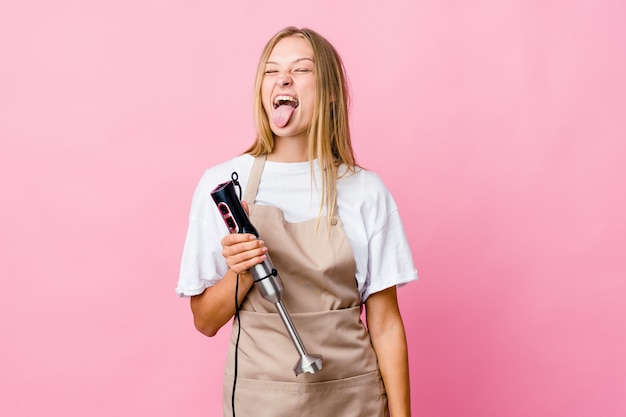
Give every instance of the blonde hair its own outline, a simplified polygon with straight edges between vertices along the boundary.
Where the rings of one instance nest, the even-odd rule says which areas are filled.
[[[325,205],[329,223],[335,214],[337,197],[336,184],[339,177],[338,168],[342,163],[348,167],[347,172],[354,172],[358,166],[352,149],[348,117],[349,96],[344,66],[339,54],[330,42],[313,30],[306,28],[287,27],[274,35],[265,46],[258,64],[254,92],[254,116],[257,132],[257,139],[245,152],[255,156],[271,153],[274,146],[274,136],[269,123],[268,117],[264,109],[261,96],[261,87],[265,72],[265,66],[273,49],[280,40],[293,36],[300,36],[309,42],[314,54],[314,67],[316,78],[316,102],[311,123],[307,133],[308,137],[308,153],[311,164],[311,172],[313,172],[313,160],[317,159],[322,173],[321,180],[322,195],[320,209],[320,216]]]

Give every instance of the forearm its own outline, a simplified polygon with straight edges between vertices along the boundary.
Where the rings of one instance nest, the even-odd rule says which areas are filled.
[[[387,394],[390,410],[392,417],[410,417],[410,391],[407,344],[403,322],[398,306],[395,287],[391,287],[371,295],[366,302],[366,317],[371,340],[378,360],[381,373]]]
[[[190,303],[194,319],[194,324],[197,330],[208,336],[213,336],[217,333],[219,329],[231,319],[235,312],[235,291],[237,290],[237,305],[240,305],[253,284],[252,276],[247,272],[239,275],[239,285],[237,289],[237,274],[229,269],[225,276],[216,284],[208,288],[201,294],[191,298]]]
[[[387,394],[388,398],[389,406],[392,417],[410,417],[410,387],[408,361],[408,353],[404,328],[401,320],[383,332],[380,336],[372,339],[372,341],[378,360],[381,373]]]
[[[262,241],[251,234],[229,234],[223,238],[221,242],[223,249],[222,253],[229,268],[226,274],[218,283],[206,289],[202,294],[192,297],[190,303],[194,318],[195,327],[202,333],[208,336],[214,336],[223,325],[227,323],[235,313],[236,305],[240,305],[245,296],[253,285],[253,280],[248,270],[255,265],[265,260],[267,249]],[[237,288],[237,273],[239,273],[239,283]],[[237,302],[235,305],[235,293],[237,289]],[[243,206],[247,211],[247,204]]]

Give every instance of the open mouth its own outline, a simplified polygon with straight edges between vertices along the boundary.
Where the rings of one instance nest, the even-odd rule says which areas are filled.
[[[286,105],[295,108],[299,106],[299,102],[296,98],[289,96],[284,95],[280,95],[280,96],[275,97],[273,105],[274,109],[276,109],[281,106]]]
[[[272,120],[275,125],[280,128],[285,127],[288,123],[292,115],[295,110],[299,105],[299,101],[295,97],[284,95],[279,95],[274,98],[272,116]]]

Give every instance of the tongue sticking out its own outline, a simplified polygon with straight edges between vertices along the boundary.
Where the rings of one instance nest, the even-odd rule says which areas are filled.
[[[295,109],[294,105],[287,104],[283,104],[274,109],[272,115],[272,121],[277,127],[282,128],[286,126],[290,119]]]

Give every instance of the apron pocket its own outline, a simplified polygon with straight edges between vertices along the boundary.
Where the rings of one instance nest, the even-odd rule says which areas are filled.
[[[235,405],[237,415],[243,417],[320,417],[324,416],[359,417],[388,417],[387,400],[381,376],[378,370],[358,376],[336,380],[312,383],[303,383],[281,382],[242,378],[238,378],[235,395]],[[232,386],[232,377],[225,377],[223,395],[224,416],[232,416],[231,404]]]

